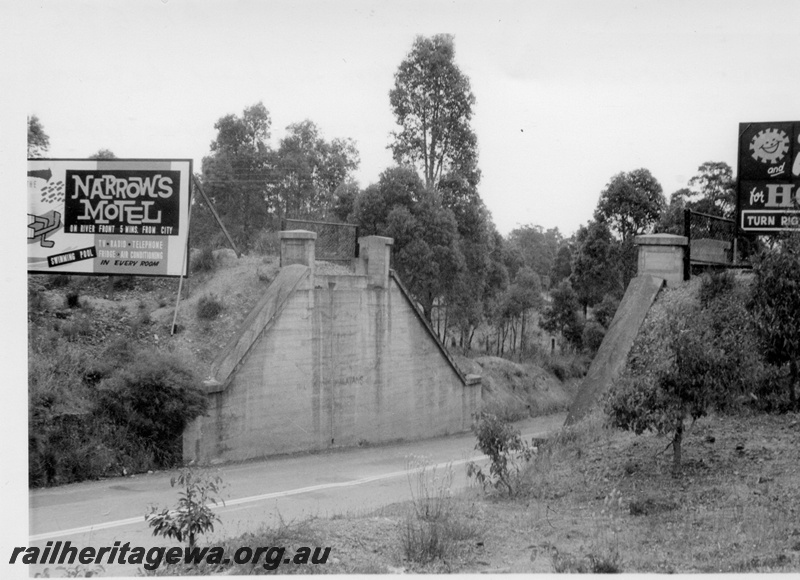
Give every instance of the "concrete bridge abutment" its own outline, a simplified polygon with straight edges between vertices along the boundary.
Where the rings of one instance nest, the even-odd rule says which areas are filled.
[[[315,271],[315,233],[299,230],[281,232],[281,270],[239,330],[215,361],[205,387],[210,399],[209,415],[198,419],[184,431],[184,460],[204,463],[242,460],[278,454],[393,441],[426,438],[468,431],[483,396],[479,377],[465,377],[457,367],[390,266],[392,238],[370,235],[359,239],[359,255],[354,264],[355,274],[321,275]]]

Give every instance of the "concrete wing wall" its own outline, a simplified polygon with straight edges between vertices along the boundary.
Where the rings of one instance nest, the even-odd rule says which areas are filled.
[[[582,382],[578,393],[569,410],[565,425],[573,424],[589,412],[613,382],[620,376],[626,365],[628,355],[644,320],[658,293],[665,283],[663,279],[644,274],[632,279],[603,340]]]

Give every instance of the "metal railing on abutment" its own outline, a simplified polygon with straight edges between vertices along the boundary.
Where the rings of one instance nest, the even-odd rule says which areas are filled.
[[[317,234],[315,245],[316,259],[340,264],[349,265],[353,258],[358,256],[358,226],[352,224],[307,220],[284,218],[281,222],[281,230],[303,230],[312,231]]]
[[[735,220],[694,211],[687,208],[684,212],[684,236],[689,240],[684,260],[684,279],[690,279],[691,273],[713,268],[750,268],[749,252],[750,242],[738,233]]]

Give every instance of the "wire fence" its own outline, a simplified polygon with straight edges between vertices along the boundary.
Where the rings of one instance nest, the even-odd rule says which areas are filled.
[[[353,257],[358,257],[358,226],[351,224],[293,219],[286,218],[281,221],[281,230],[305,230],[314,232],[318,235],[315,244],[316,259],[318,260],[349,265]]]

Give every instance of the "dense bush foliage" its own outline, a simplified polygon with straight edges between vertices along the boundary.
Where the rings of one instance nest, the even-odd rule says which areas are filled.
[[[579,313],[579,304],[577,295],[568,281],[564,280],[556,288],[551,291],[551,305],[544,310],[540,323],[541,328],[552,333],[560,333],[569,344],[576,348],[580,348],[581,346],[584,323]]]
[[[594,320],[590,320],[584,326],[581,337],[581,344],[586,351],[593,354],[597,352],[602,342],[606,332],[602,325]]]
[[[594,319],[605,328],[608,329],[615,315],[620,303],[620,301],[612,295],[606,294],[601,302],[595,306],[593,313]]]
[[[97,409],[115,425],[124,428],[129,435],[139,440],[141,446],[151,452],[158,465],[170,465],[181,457],[181,434],[189,421],[205,412],[207,404],[205,395],[197,388],[198,380],[190,366],[174,355],[157,351],[141,351],[132,362],[117,370],[99,384],[97,390]]]
[[[180,463],[182,430],[186,423],[205,412],[206,402],[189,363],[174,354],[136,347],[124,339],[113,342],[96,356],[90,356],[59,329],[33,329],[29,339],[29,480],[32,486],[50,485],[172,466]]]
[[[732,411],[748,398],[762,371],[756,338],[745,306],[748,295],[747,288],[708,279],[701,282],[701,287],[705,287],[704,303],[684,290],[683,295],[675,293],[660,300],[661,304],[652,310],[645,329],[638,339],[630,356],[627,369],[622,378],[610,390],[605,406],[612,426],[640,433],[650,430],[672,437],[675,468],[679,468],[681,460],[681,443],[685,420],[698,418],[711,410]],[[707,292],[712,286],[716,292]]]
[[[783,238],[777,247],[766,250],[753,259],[755,276],[750,306],[765,358],[780,373],[788,364],[789,372],[787,379],[776,383],[785,382],[788,401],[788,406],[795,409],[799,407],[796,391],[796,386],[800,377],[798,362],[800,358],[800,235],[794,234]]]

